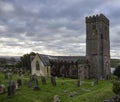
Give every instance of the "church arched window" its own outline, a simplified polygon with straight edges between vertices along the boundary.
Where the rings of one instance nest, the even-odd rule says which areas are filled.
[[[40,66],[38,61],[36,61],[36,70],[40,70]]]

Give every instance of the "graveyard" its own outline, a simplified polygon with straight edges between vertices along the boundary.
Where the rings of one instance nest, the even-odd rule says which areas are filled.
[[[52,85],[51,83],[51,79],[49,78],[47,78],[45,83],[42,83],[41,78],[39,77],[34,78],[37,79],[37,84],[31,83],[33,84],[28,83],[30,84],[25,83],[29,81],[30,77],[29,75],[24,75],[20,76],[17,74],[12,75],[12,80],[16,83],[18,80],[19,79],[21,80],[21,84],[19,88],[15,89],[13,95],[10,95],[9,97],[7,90],[8,92],[7,88],[9,85],[9,78],[7,79],[4,78],[4,74],[2,73],[0,73],[0,84],[4,84],[6,88],[6,89],[5,93],[0,94],[0,102],[97,102],[102,102],[110,97],[114,95],[114,94],[112,91],[112,83],[109,79],[109,81],[105,81],[103,80],[98,82],[98,84],[92,84],[93,80],[82,80],[81,83],[80,87],[77,86],[77,79],[64,78],[56,78],[56,85]],[[59,99],[56,101],[54,99],[55,97]]]

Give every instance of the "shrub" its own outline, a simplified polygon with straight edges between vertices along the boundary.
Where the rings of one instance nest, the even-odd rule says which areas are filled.
[[[118,77],[114,75],[112,75],[111,78],[112,81],[117,80],[118,80]]]
[[[120,65],[117,67],[116,68],[113,74],[117,76],[119,79],[120,77]]]
[[[115,94],[119,94],[120,96],[120,81],[114,81],[113,84],[113,91]]]

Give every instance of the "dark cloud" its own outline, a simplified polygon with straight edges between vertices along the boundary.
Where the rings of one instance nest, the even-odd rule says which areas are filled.
[[[102,13],[106,15],[110,20],[110,27],[111,49],[111,53],[112,57],[116,56],[117,52],[115,53],[114,51],[118,51],[119,47],[119,35],[120,29],[119,31],[120,25],[119,26],[120,16],[119,11],[120,7],[119,3],[120,4],[119,0],[114,1],[114,3],[108,0],[104,1],[104,2],[100,0],[48,0],[1,0],[0,3],[0,40],[1,54],[10,53],[13,51],[11,50],[7,52],[6,50],[10,47],[12,47],[16,49],[17,50],[21,50],[14,53],[17,55],[21,55],[27,52],[31,51],[35,51],[41,53],[48,54],[52,54],[81,55],[85,55],[85,40],[86,34],[85,21],[85,17],[90,15]]]

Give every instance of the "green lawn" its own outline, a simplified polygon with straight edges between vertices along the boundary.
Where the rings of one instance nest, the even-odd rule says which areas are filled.
[[[15,96],[11,97],[9,97],[8,98],[7,93],[3,94],[0,95],[0,102],[52,102],[53,100],[54,95],[59,95],[60,97],[61,102],[103,102],[104,99],[107,99],[113,95],[115,94],[112,91],[112,83],[109,81],[99,81],[99,84],[94,86],[91,86],[91,80],[86,80],[82,81],[82,85],[79,89],[77,86],[77,80],[73,79],[64,79],[65,85],[61,85],[61,82],[64,81],[60,78],[57,79],[57,86],[55,87],[52,86],[50,82],[50,79],[47,80],[47,85],[42,85],[39,77],[39,85],[41,89],[42,90],[36,91],[34,91],[33,88],[29,88],[23,84],[21,89],[17,90],[16,89]],[[3,76],[4,75],[0,74],[0,80],[2,80],[2,84],[3,83],[7,85],[8,84],[8,80],[4,80]],[[78,94],[72,97],[69,97],[69,93],[71,92],[77,92]],[[22,81],[24,84],[24,81],[29,79],[28,77],[24,77],[23,76]],[[18,75],[14,76],[14,79],[15,81],[18,76],[17,76]]]

